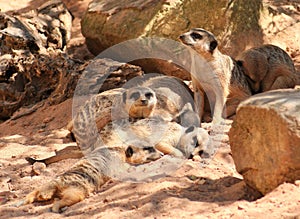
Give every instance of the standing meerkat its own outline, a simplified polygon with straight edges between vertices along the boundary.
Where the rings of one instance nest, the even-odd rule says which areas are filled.
[[[268,44],[246,50],[237,57],[238,61],[243,68],[253,94],[259,93],[267,91],[276,89],[291,88],[295,87],[295,85],[300,84],[300,74],[296,72],[294,64],[290,57],[284,50],[277,46]]]
[[[241,67],[234,59],[227,55],[221,53],[218,49],[218,42],[213,34],[206,30],[199,28],[195,28],[179,36],[179,38],[182,43],[192,49],[207,62],[207,68],[211,68],[207,75],[206,74],[207,69],[195,69],[196,73],[192,75],[192,82],[195,95],[194,97],[199,116],[202,120],[204,109],[204,92],[206,93],[209,99],[213,113],[213,122],[217,123],[221,121],[223,117],[228,117],[234,114],[237,107],[240,102],[250,96],[251,94],[248,83]],[[228,104],[225,110],[224,107],[227,100]],[[219,81],[212,81],[217,79],[213,77],[216,76]],[[194,62],[193,54],[192,56],[192,62]]]

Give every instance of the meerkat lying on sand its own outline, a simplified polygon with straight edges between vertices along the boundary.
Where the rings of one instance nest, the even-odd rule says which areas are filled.
[[[73,167],[69,170],[51,181],[29,193],[19,205],[29,204],[36,201],[44,201],[56,198],[52,207],[52,212],[60,212],[61,208],[72,205],[83,200],[92,192],[96,191],[106,182],[111,178],[110,171],[119,165],[136,164],[143,164],[160,158],[162,154],[168,154],[176,157],[189,158],[207,156],[205,149],[208,143],[209,137],[207,131],[199,127],[190,126],[192,127],[185,128],[174,122],[166,122],[158,118],[145,118],[135,122],[131,121],[119,121],[115,124],[110,123],[99,133],[105,146],[100,146],[88,153]],[[112,126],[117,126],[114,130]]]
[[[130,146],[126,147],[122,146],[115,146],[113,147],[101,147],[85,157],[75,164],[71,169],[60,175],[51,181],[29,193],[17,206],[28,204],[38,201],[54,200],[51,210],[54,212],[60,212],[62,208],[72,205],[83,200],[91,193],[98,190],[103,185],[110,179],[110,166],[118,163],[119,162],[123,163],[142,164],[155,160],[161,157],[160,153],[152,147],[140,147]]]

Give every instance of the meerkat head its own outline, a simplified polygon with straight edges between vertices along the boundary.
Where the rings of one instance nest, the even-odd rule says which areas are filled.
[[[194,126],[196,127],[200,127],[201,123],[200,124],[200,119],[198,115],[194,110],[191,103],[186,103],[179,113],[174,117],[172,121],[173,121],[179,124],[184,127]]]
[[[151,89],[147,87],[133,87],[135,88],[131,88],[124,92],[122,97],[123,99],[123,103],[125,104],[125,108],[130,118],[145,118],[150,117],[156,105],[157,101],[157,99],[154,91]]]
[[[179,36],[180,41],[184,44],[190,47],[205,58],[212,56],[213,52],[217,49],[218,43],[218,42],[215,37],[212,33],[206,30],[199,28],[195,28]]]
[[[141,164],[146,163],[157,160],[158,159],[162,157],[162,153],[161,153],[151,146],[141,147],[130,145],[130,147],[129,145],[125,151],[126,161],[127,162],[133,164]]]
[[[179,143],[177,147],[185,156],[185,157],[190,159],[196,157],[194,156],[199,156],[203,158],[209,157],[206,151],[206,150],[209,138],[208,132],[202,128],[193,126],[189,126],[191,127],[186,128],[180,139]]]

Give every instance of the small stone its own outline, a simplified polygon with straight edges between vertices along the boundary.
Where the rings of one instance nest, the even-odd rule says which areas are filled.
[[[33,173],[36,175],[40,175],[46,168],[46,164],[45,164],[41,162],[35,162],[32,167]]]

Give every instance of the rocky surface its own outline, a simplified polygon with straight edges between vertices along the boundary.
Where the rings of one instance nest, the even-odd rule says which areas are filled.
[[[293,182],[300,179],[300,91],[291,89],[282,90],[267,92],[262,94],[256,95],[241,103],[237,111],[236,118],[232,125],[229,136],[232,154],[238,172],[243,175],[245,182],[263,194],[269,193],[279,185],[285,182]]]
[[[1,55],[0,58],[0,99],[4,101],[0,101],[0,120],[4,120],[10,118],[15,119],[20,116],[34,111],[46,101],[51,104],[57,104],[72,96],[76,86],[77,82],[82,75],[89,75],[87,82],[81,92],[91,92],[91,86],[87,83],[99,84],[99,88],[95,93],[121,86],[130,79],[143,73],[140,67],[107,59],[95,59],[91,61],[85,61],[74,58],[66,53],[67,45],[70,40],[72,24],[72,15],[63,2],[58,0],[54,0],[41,5],[34,10],[16,15],[17,14],[2,13],[0,16],[1,29],[0,34],[2,38],[0,46]],[[39,102],[39,104],[34,106],[32,104]],[[22,111],[16,113],[17,110]]]
[[[80,71],[79,66],[85,64],[75,60],[69,59],[64,52],[71,36],[72,20],[72,15],[61,1],[52,1],[44,4],[34,10],[18,15],[11,15],[4,13],[0,14],[1,38],[0,50],[1,54],[0,59],[0,99],[3,100],[0,104],[0,119],[7,119],[18,109],[23,106],[33,104],[43,100],[51,96],[54,103],[58,103],[65,100],[71,96],[69,91],[75,88],[75,84],[76,77]]]

